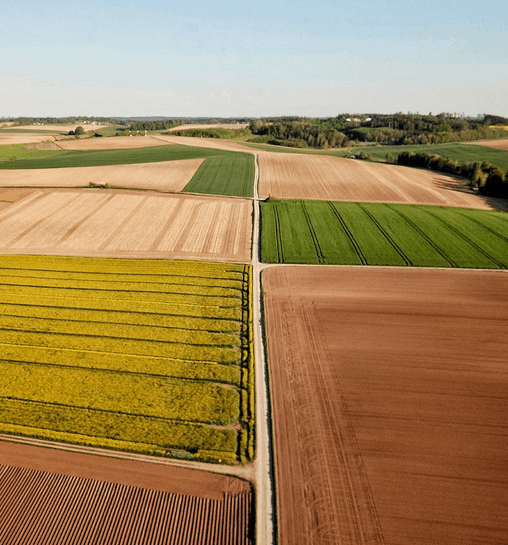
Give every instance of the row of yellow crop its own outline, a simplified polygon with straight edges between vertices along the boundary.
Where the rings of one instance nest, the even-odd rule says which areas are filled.
[[[39,346],[28,346],[9,344],[0,344],[0,361],[55,365],[114,371],[126,373],[134,373],[200,380],[228,384],[240,385],[241,368],[236,365],[224,365],[208,361],[191,361],[149,356],[144,356],[95,351],[80,350],[64,348],[51,348]]]
[[[242,264],[190,261],[185,260],[129,259],[101,258],[90,258],[51,256],[32,256],[6,255],[0,257],[0,268],[7,268],[23,270],[48,270],[68,272],[84,272],[128,274],[147,274],[160,275],[169,274],[199,276],[214,278],[241,278],[243,268]]]
[[[162,328],[192,329],[200,331],[207,331],[235,333],[238,338],[240,331],[240,322],[231,320],[222,320],[188,316],[159,314],[145,314],[137,312],[104,311],[96,310],[83,310],[63,308],[57,308],[50,306],[18,305],[10,305],[0,302],[0,321],[2,316],[12,316],[50,320],[61,320],[67,322],[101,322],[105,324],[125,324],[133,326],[146,326]]]
[[[197,295],[207,297],[216,297],[241,298],[241,291],[238,289],[229,288],[187,284],[168,284],[162,283],[158,284],[138,282],[134,283],[120,282],[89,281],[69,279],[53,279],[34,277],[10,277],[4,276],[0,278],[0,287],[4,289],[20,288],[25,287],[37,287],[93,291],[94,294],[98,292],[104,292],[121,293],[126,292],[143,297],[146,294],[182,294]]]
[[[153,314],[155,320],[162,316],[183,316],[208,318],[212,319],[240,321],[242,317],[241,305],[226,308],[216,305],[210,305],[208,300],[201,298],[194,298],[178,296],[175,302],[132,301],[119,299],[95,299],[71,297],[67,290],[66,297],[51,296],[51,291],[46,297],[18,293],[0,293],[0,302],[5,304],[6,314],[13,314],[12,305],[17,305],[53,308],[61,310],[66,309],[72,311],[80,309],[87,310],[112,311],[122,314],[129,314],[144,315],[147,319],[151,319]]]
[[[157,341],[169,343],[181,343],[195,345],[222,346],[235,347],[241,343],[238,335],[227,333],[203,331],[197,328],[189,329],[168,328],[142,325],[119,324],[103,322],[69,321],[45,318],[23,317],[0,315],[0,329],[21,332],[41,332],[111,338],[148,341]]]
[[[7,296],[15,290],[17,295],[33,296],[38,297],[47,297],[55,299],[55,305],[58,305],[58,298],[62,297],[66,299],[72,298],[85,299],[92,301],[104,299],[121,300],[130,301],[134,308],[137,304],[145,302],[164,303],[175,305],[185,304],[224,307],[233,307],[240,306],[242,300],[238,297],[216,296],[208,296],[204,294],[169,293],[147,292],[138,292],[83,289],[75,289],[57,288],[37,286],[18,286],[0,285],[0,300],[4,300],[4,294]]]
[[[239,397],[236,389],[207,382],[176,379],[169,377],[142,375],[92,369],[37,364],[15,363],[0,361],[0,397],[5,397],[75,407],[155,417],[174,420],[226,424],[239,422]]]
[[[213,427],[197,423],[177,422],[141,416],[115,413],[16,400],[4,398],[0,400],[0,432],[13,433],[94,446],[116,448],[163,455],[169,450],[178,448],[194,451],[205,450],[219,453],[230,453],[235,457],[237,445],[237,433],[233,429]]]
[[[237,364],[240,360],[240,351],[234,348],[220,347],[200,346],[176,343],[167,343],[163,342],[86,336],[49,333],[38,333],[0,330],[0,343],[7,344],[15,344],[27,346],[40,346],[54,348],[70,348],[78,350],[88,350],[147,356],[155,356],[193,361],[211,361],[226,364]]]
[[[225,279],[186,275],[161,275],[102,273],[83,272],[49,271],[44,270],[40,271],[31,270],[0,268],[0,280],[5,278],[20,279],[38,279],[87,282],[107,282],[115,285],[124,284],[143,283],[150,287],[165,285],[194,285],[199,286],[241,289],[242,285],[241,276],[237,279]],[[58,281],[53,283],[58,286]]]

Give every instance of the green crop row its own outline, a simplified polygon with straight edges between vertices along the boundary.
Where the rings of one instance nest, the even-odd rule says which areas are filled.
[[[6,433],[15,433],[47,439],[58,440],[94,446],[118,448],[144,452],[153,450],[155,454],[163,454],[171,449],[178,448],[197,453],[200,449],[219,452],[236,453],[237,435],[235,430],[188,422],[177,422],[150,417],[85,409],[3,398],[0,404],[0,430]],[[125,442],[133,444],[125,446]]]
[[[169,328],[204,331],[234,333],[239,334],[240,330],[238,321],[221,319],[221,320],[190,316],[157,314],[146,314],[139,312],[128,312],[97,310],[81,310],[74,308],[68,308],[49,306],[23,305],[6,304],[0,301],[0,321],[3,316],[11,316],[65,321],[66,323],[73,322],[91,322],[115,325],[124,324],[131,326],[146,326],[155,327],[160,329]]]
[[[508,268],[508,214],[496,212],[431,206],[329,202],[321,201],[272,201],[262,203],[262,260],[268,262],[293,263],[321,263],[354,265],[429,266],[475,268]]]
[[[191,361],[153,356],[141,356],[137,355],[74,349],[10,344],[0,344],[0,361],[18,362],[36,364],[45,364],[114,371],[126,373],[136,373],[206,381],[229,384],[240,385],[240,367],[235,365],[224,365],[208,361]]]
[[[223,156],[206,159],[194,175],[190,182],[184,187],[184,192],[203,193],[208,194],[232,196],[253,197],[254,169],[254,155],[249,153],[236,153],[233,155]]]

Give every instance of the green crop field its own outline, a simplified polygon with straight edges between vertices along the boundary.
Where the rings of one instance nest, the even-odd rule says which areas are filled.
[[[384,160],[388,153],[397,158],[400,153],[405,152],[436,154],[464,163],[472,161],[486,161],[498,167],[504,172],[508,169],[508,151],[491,148],[485,146],[469,144],[453,143],[455,144],[417,145],[393,146],[365,146],[352,149],[352,153],[356,153],[363,152],[377,159]]]
[[[45,157],[51,157],[62,153],[62,150],[39,150],[29,149],[30,145],[24,144],[14,144],[10,145],[0,145],[0,165],[4,162],[9,162],[13,163],[21,159],[37,159]]]
[[[0,169],[16,170],[21,169],[34,169],[63,168],[145,163],[202,158],[206,159],[184,190],[189,192],[232,196],[249,197],[253,196],[254,171],[254,156],[251,154],[179,145],[168,145],[148,148],[92,151],[57,151],[51,156],[38,157],[33,155],[29,158],[0,162]]]
[[[479,268],[508,268],[508,214],[504,212],[414,205],[377,204],[287,200],[283,201],[271,200],[261,204],[262,218],[262,260],[271,263],[287,263],[412,266]]]
[[[253,456],[254,384],[251,340],[250,265],[195,262],[20,256],[0,256],[0,372],[3,378],[0,387],[0,432],[159,455],[226,461],[244,460]]]

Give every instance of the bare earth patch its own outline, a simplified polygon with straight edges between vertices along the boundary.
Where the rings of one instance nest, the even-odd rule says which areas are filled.
[[[32,543],[35,535],[38,543],[66,543],[70,545],[125,543],[150,543],[156,545],[171,543],[176,545],[235,544],[250,545],[253,532],[251,525],[252,495],[247,483],[231,477],[170,466],[66,452],[43,448],[0,442],[0,495],[6,499],[0,511],[0,542],[23,545]]]
[[[160,140],[152,136],[122,136],[118,137],[108,137],[96,138],[94,137],[76,140],[59,140],[58,145],[65,150],[103,150],[126,149],[133,149],[151,147],[161,146],[166,144]]]
[[[442,174],[407,167],[381,164],[335,157],[308,155],[271,153],[259,154],[260,178],[259,193],[261,198],[271,197],[284,198],[366,202],[379,202],[452,206],[490,209],[483,199],[469,191],[465,182]]]
[[[502,150],[508,150],[508,139],[506,140],[499,140],[485,141],[465,142],[465,143],[473,145],[479,145]]]
[[[76,167],[68,168],[8,170],[0,172],[0,185],[4,187],[86,187],[90,184],[107,185],[117,187],[158,190],[158,191],[177,192],[182,191],[205,159],[191,159],[189,160],[168,161],[125,165],[114,165],[90,167]]]
[[[0,210],[1,252],[6,253],[147,258],[222,260],[236,262],[250,262],[250,253],[252,222],[252,201],[240,199],[151,194],[136,192],[89,189],[85,190],[39,190]]]
[[[505,444],[508,433],[508,275],[504,272],[297,267],[272,267],[263,272],[269,365],[272,390],[278,510],[279,544],[306,543],[414,545],[480,543],[492,545],[508,542],[508,455]]]

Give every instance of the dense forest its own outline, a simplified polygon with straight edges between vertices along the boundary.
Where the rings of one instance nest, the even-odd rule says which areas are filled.
[[[433,144],[486,139],[506,138],[507,134],[503,128],[490,127],[495,124],[508,124],[508,119],[498,116],[486,115],[481,118],[468,118],[457,117],[446,114],[433,115],[405,114],[399,113],[387,115],[383,114],[342,115],[332,118],[300,118],[296,117],[268,118],[255,120],[250,123],[250,129],[256,137],[253,141],[303,148],[307,147],[322,148],[335,148],[366,143],[392,145]]]

